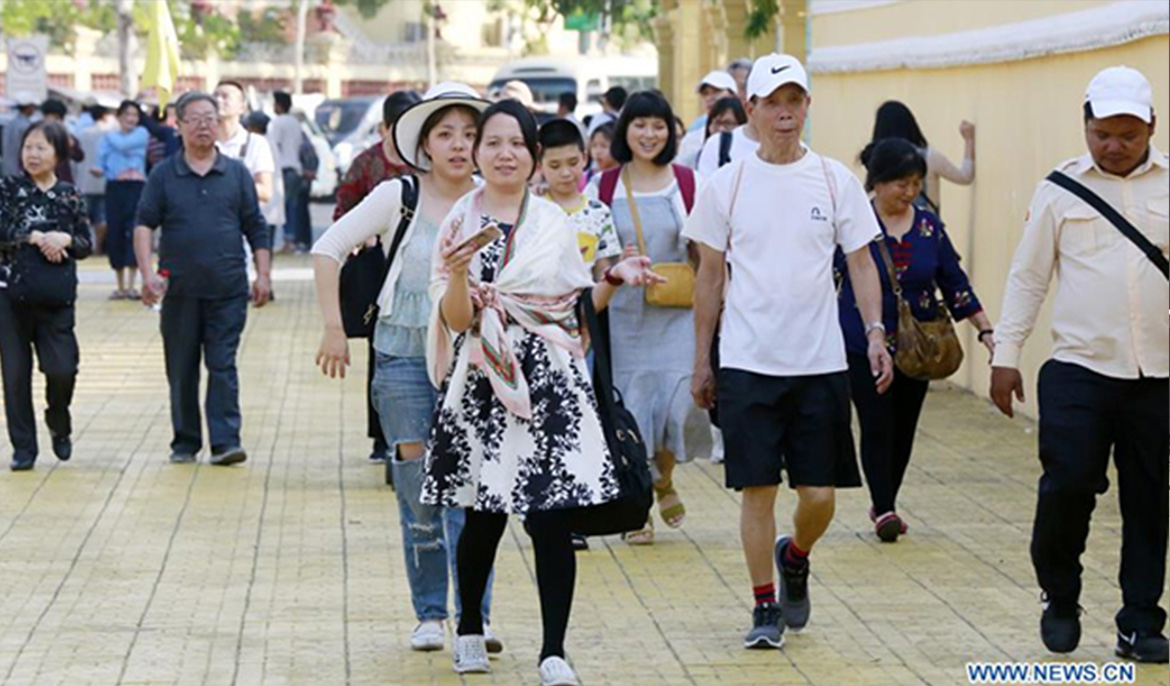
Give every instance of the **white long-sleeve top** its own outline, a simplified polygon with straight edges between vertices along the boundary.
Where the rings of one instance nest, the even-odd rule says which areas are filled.
[[[1151,261],[1095,209],[1064,189],[1046,181],[1041,183],[1033,198],[1024,232],[1013,260],[996,335],[995,366],[1018,368],[1022,347],[1032,331],[1054,275],[1057,283],[1052,319],[1053,359],[1078,365],[1108,377],[1133,380],[1141,376],[1163,378],[1170,376],[1170,335],[1160,313],[1170,308],[1170,291],[1164,278]],[[1151,147],[1148,161],[1124,178],[1102,171],[1088,154],[1068,161],[1057,168],[1093,190],[1138,228],[1164,254],[1168,252],[1168,204],[1170,200],[1170,165],[1165,154]]]

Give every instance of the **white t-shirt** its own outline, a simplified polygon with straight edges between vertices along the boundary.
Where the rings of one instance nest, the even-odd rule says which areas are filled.
[[[708,179],[712,178],[718,169],[719,157],[720,135],[715,134],[706,140],[699,155],[696,168],[700,175]],[[732,140],[730,152],[730,160],[744,159],[750,156],[754,156],[759,147],[759,142],[748,138],[746,134],[747,129],[746,125],[737,128],[732,131]]]
[[[287,113],[276,116],[271,122],[268,129],[268,133],[279,169],[293,169],[299,173],[303,170],[299,158],[299,152],[303,134],[298,121],[293,115]]]
[[[240,126],[232,137],[224,141],[217,141],[216,145],[220,152],[231,158],[240,159],[248,170],[253,176],[259,173],[274,173],[276,168],[274,154],[268,141],[265,136],[247,131],[244,127]]]
[[[702,189],[682,235],[726,254],[732,272],[722,322],[720,355],[722,367],[771,376],[802,376],[846,371],[847,367],[844,341],[839,322],[832,261],[838,245],[847,253],[863,248],[881,233],[862,184],[844,165],[807,150],[799,161],[785,165],[768,164],[752,153],[722,167]],[[733,210],[729,210],[737,178],[739,183]]]
[[[705,126],[697,129],[689,131],[683,138],[679,145],[679,150],[675,162],[693,169],[697,167],[699,156],[704,144]]]

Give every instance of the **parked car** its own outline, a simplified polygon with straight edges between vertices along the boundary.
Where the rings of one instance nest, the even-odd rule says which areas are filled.
[[[344,174],[355,156],[368,147],[379,141],[381,137],[378,130],[382,115],[382,106],[385,96],[362,96],[325,100],[316,108],[314,118],[316,123],[328,139],[333,151],[339,176]]]

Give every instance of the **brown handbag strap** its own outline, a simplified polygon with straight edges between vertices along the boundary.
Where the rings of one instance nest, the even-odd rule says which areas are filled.
[[[878,247],[884,263],[892,290],[898,300],[902,301],[902,290],[896,274],[896,268],[883,235],[877,239]]]
[[[642,227],[629,176],[628,167],[623,167],[621,173],[622,181],[626,194],[633,222],[635,227],[636,235],[641,255],[648,256],[644,239]]]

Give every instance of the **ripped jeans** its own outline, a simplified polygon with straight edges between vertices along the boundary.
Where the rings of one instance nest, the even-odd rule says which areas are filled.
[[[377,352],[376,369],[373,384],[373,399],[393,457],[391,465],[398,503],[406,570],[415,614],[419,621],[442,620],[448,617],[448,587],[453,585],[456,621],[461,614],[456,563],[456,547],[466,519],[462,509],[423,505],[420,501],[425,459],[403,460],[397,458],[398,445],[413,443],[425,443],[428,437],[437,395],[428,378],[423,357],[393,357]],[[486,620],[490,617],[491,579],[481,609]]]

